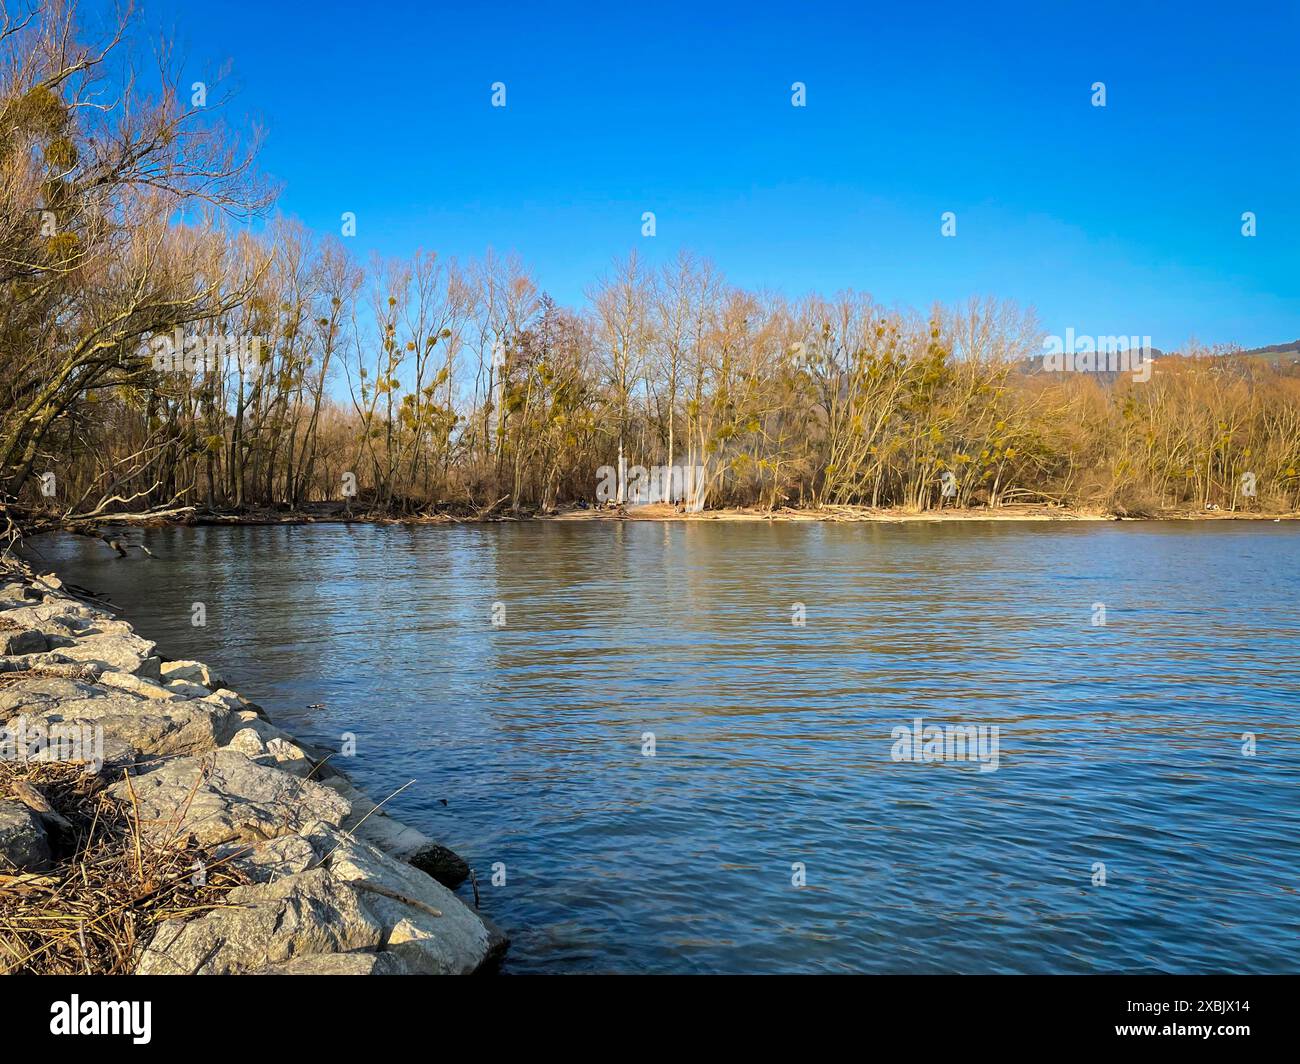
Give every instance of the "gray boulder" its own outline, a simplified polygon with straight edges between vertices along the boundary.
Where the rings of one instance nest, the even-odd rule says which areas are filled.
[[[328,829],[324,825],[316,824],[308,827],[300,834],[286,835],[256,844],[233,842],[217,847],[213,854],[213,861],[225,861],[248,876],[255,883],[266,883],[282,877],[301,873],[318,864],[324,851],[318,852],[309,839]]]
[[[6,627],[0,630],[0,655],[22,655],[46,652],[49,648],[46,637],[42,632],[32,629]]]
[[[71,661],[90,663],[109,670],[141,675],[153,679],[159,679],[160,660],[154,655],[155,643],[130,633],[107,633],[88,635],[75,641],[72,645],[60,647],[58,651],[59,655]]]
[[[327,869],[319,868],[266,883],[236,888],[227,893],[224,907],[187,922],[171,921],[162,924],[137,963],[136,974],[232,974],[258,971],[302,956],[377,949],[383,942],[385,930],[363,906],[358,892],[333,877]]]
[[[65,701],[83,699],[94,695],[98,689],[87,682],[55,677],[27,677],[0,688],[0,722],[24,713],[31,713],[52,708]]]
[[[222,908],[183,923],[163,923],[137,963],[137,974],[224,974],[254,972],[289,974],[470,973],[493,963],[506,944],[503,935],[430,878],[364,843],[347,838],[326,825],[312,825],[312,848],[323,855],[326,864],[229,891]],[[278,860],[298,846],[287,838],[258,847]]]
[[[165,674],[162,681],[167,691],[178,697],[193,699],[203,699],[210,694],[207,688],[187,680],[175,679],[167,679]]]
[[[123,693],[110,693],[101,689],[99,696],[63,700],[50,705],[36,706],[27,712],[29,718],[46,726],[78,724],[101,728],[102,734],[128,746],[139,755],[164,756],[203,753],[217,747],[217,735],[225,725],[225,712],[219,707],[184,701],[169,702],[142,699]]]
[[[185,696],[164,686],[156,681],[136,674],[104,670],[97,678],[97,683],[134,694],[142,698],[161,701],[177,701]]]
[[[94,629],[97,623],[111,621],[112,617],[103,611],[78,604],[70,600],[50,600],[39,604],[29,603],[5,610],[0,616],[21,626],[58,634],[73,635]]]
[[[271,965],[254,974],[267,975],[395,975],[410,974],[410,970],[396,953],[363,950],[343,953],[306,955],[294,958],[281,964]]]
[[[344,825],[346,829],[385,852],[408,862],[431,876],[446,887],[454,889],[469,876],[469,868],[466,862],[451,850],[438,844],[418,830],[392,817],[364,794],[344,775],[336,774],[322,780],[322,784],[342,795],[351,803],[352,813]]]
[[[10,801],[0,801],[0,871],[39,871],[48,867],[51,857],[49,843],[44,827],[36,814],[23,804]]]
[[[404,856],[408,863],[421,870],[449,889],[454,889],[469,877],[470,869],[466,861],[449,848],[436,843],[429,843]]]
[[[203,663],[187,660],[162,662],[161,670],[164,681],[181,680],[201,686],[209,691],[214,691],[224,688],[224,683],[210,667]]]
[[[40,601],[42,597],[41,593],[30,587],[22,580],[10,579],[0,581],[0,611],[28,606]]]
[[[400,955],[412,972],[423,974],[468,974],[495,963],[507,948],[507,939],[495,925],[466,906],[456,895],[420,870],[358,839],[346,839],[333,851],[327,862],[331,872],[340,879],[351,883],[366,896],[366,907],[379,918],[386,929],[385,948]]]
[[[132,784],[146,830],[192,837],[202,845],[213,846],[230,841],[255,842],[293,833],[315,820],[339,826],[351,811],[346,801],[321,785],[297,778],[275,768],[259,765],[237,751],[222,749],[205,757],[167,761],[134,777]],[[129,803],[132,794],[124,780],[107,789],[110,795]]]
[[[283,734],[263,734],[264,731],[274,733],[280,731],[258,719],[255,724],[240,729],[223,748],[238,751],[258,763],[278,768],[300,778],[307,778],[313,773],[314,765],[304,752]]]

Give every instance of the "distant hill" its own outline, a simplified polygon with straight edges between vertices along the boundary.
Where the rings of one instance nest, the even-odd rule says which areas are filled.
[[[1283,376],[1300,376],[1300,339],[1214,356],[1229,364],[1242,362],[1248,359],[1260,359]],[[1020,371],[1027,374],[1042,373],[1042,356],[1032,356],[1020,362]],[[1182,357],[1181,352],[1166,352],[1154,347],[1149,352],[1153,362]],[[1091,374],[1104,383],[1112,383],[1121,375],[1107,371]]]
[[[1286,343],[1276,344],[1240,352],[1242,356],[1289,356],[1293,358],[1300,358],[1300,339]]]

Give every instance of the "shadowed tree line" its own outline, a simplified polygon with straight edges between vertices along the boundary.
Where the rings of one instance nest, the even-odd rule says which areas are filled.
[[[119,513],[300,508],[329,499],[369,512],[548,510],[595,497],[600,467],[684,467],[698,472],[696,502],[712,506],[989,506],[1044,501],[1144,514],[1167,508],[1300,508],[1300,380],[1263,360],[1195,349],[1158,361],[1151,379],[1030,371],[1044,339],[1032,312],[992,298],[920,313],[879,306],[864,292],[796,299],[736,288],[708,261],[684,252],[659,268],[632,254],[592,284],[583,307],[558,306],[514,255],[460,264],[423,251],[407,260],[357,262],[344,239],[319,236],[293,220],[270,218],[275,196],[253,168],[257,142],[223,121],[223,98],[194,103],[164,54],[144,68],[131,16],[87,43],[72,6],[53,4],[3,18],[0,43],[0,499],[12,519],[88,530]]]

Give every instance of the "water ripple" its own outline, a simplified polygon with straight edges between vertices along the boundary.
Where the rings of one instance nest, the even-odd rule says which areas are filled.
[[[419,780],[394,801],[395,813],[459,850],[479,871],[484,908],[514,935],[508,971],[1178,972],[1295,970],[1300,943],[1300,729],[1300,529],[1286,525],[762,525],[602,523],[408,528],[345,527],[166,529],[146,533],[157,559],[116,560],[86,541],[46,540],[39,549],[74,581],[107,591],[168,655],[205,658],[292,731],[330,747],[356,733],[355,777],[374,794]],[[894,762],[892,729],[913,722],[998,726],[999,765]],[[208,628],[189,627],[191,602],[208,604]],[[506,886],[486,885],[494,862],[506,865]],[[656,757],[642,756],[643,732],[654,732]],[[491,625],[493,603],[505,605],[505,627]],[[1256,757],[1242,755],[1243,733],[1255,736]],[[804,866],[806,886],[792,886],[793,864]]]

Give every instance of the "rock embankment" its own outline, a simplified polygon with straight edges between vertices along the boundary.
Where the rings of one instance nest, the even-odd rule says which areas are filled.
[[[109,799],[127,803],[141,830],[169,840],[180,838],[240,870],[246,882],[226,893],[222,905],[197,915],[161,922],[137,952],[137,974],[248,973],[356,974],[471,973],[494,965],[506,948],[505,936],[452,892],[468,871],[457,855],[387,815],[319,754],[272,725],[260,708],[226,687],[207,665],[163,660],[127,623],[69,593],[56,576],[36,576],[21,565],[0,562],[0,739],[0,757],[15,757],[15,736],[48,736],[44,757],[102,761]],[[0,879],[44,871],[53,859],[45,813],[0,794]]]

